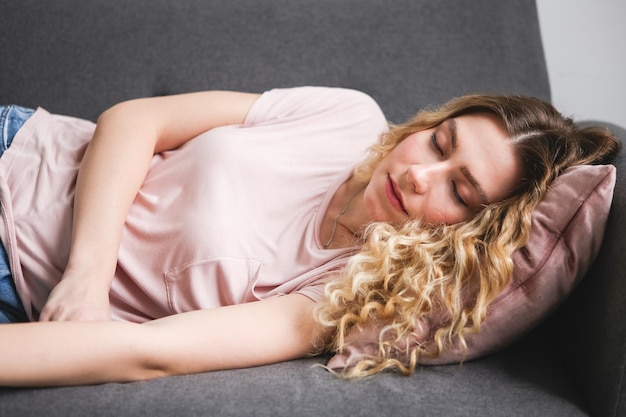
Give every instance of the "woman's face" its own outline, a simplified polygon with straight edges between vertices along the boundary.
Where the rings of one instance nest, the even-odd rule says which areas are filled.
[[[467,219],[482,206],[508,197],[520,182],[522,170],[505,130],[494,116],[481,113],[449,119],[435,128],[414,133],[401,142],[379,163],[364,193],[364,203],[370,220],[400,223],[409,218],[419,219],[435,224],[454,224]]]

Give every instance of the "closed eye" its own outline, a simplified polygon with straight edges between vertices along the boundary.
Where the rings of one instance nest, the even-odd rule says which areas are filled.
[[[468,205],[463,199],[458,192],[457,186],[455,181],[452,181],[452,187],[453,195],[455,199],[457,202],[465,207],[468,207]]]
[[[443,157],[444,155],[444,153],[442,149],[439,145],[437,141],[437,139],[436,132],[433,132],[431,136],[431,142],[434,149]]]

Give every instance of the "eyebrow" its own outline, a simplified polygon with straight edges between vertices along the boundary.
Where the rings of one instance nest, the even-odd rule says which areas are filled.
[[[489,205],[489,200],[486,194],[481,186],[475,178],[471,173],[466,167],[462,167],[461,170],[462,173],[477,193],[483,205]],[[451,118],[446,120],[446,124],[448,129],[450,133],[450,142],[453,150],[457,148],[458,142],[457,127],[455,119]]]

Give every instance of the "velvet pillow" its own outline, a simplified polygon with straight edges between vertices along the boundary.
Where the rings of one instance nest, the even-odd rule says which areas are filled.
[[[460,346],[454,346],[436,358],[422,358],[421,364],[442,364],[474,359],[498,350],[511,343],[536,325],[557,307],[583,277],[595,258],[600,248],[615,186],[616,171],[613,165],[586,165],[571,167],[557,178],[543,200],[533,212],[531,232],[528,244],[513,254],[515,268],[511,282],[490,306],[480,333],[466,337],[467,351],[464,357]],[[370,327],[361,330],[353,329],[345,340],[349,343],[343,351],[331,358],[328,367],[335,370],[343,369],[363,357],[377,352],[379,328]],[[409,343],[419,342],[419,336],[414,335]]]

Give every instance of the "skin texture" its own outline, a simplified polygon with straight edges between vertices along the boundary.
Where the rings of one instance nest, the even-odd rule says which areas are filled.
[[[330,235],[331,223],[351,196],[356,195],[345,214],[340,216],[336,236],[331,247],[338,247],[355,244],[354,234],[363,231],[365,225],[372,221],[383,221],[400,225],[409,218],[421,219],[434,224],[454,224],[469,218],[480,206],[506,198],[520,182],[522,169],[510,140],[501,124],[493,116],[486,114],[473,114],[449,120],[434,128],[414,133],[405,139],[381,161],[374,172],[370,182],[365,186],[349,180],[338,190],[329,207],[326,220],[322,225],[321,234],[323,240]]]
[[[521,168],[507,134],[494,117],[484,114],[475,114],[452,119],[433,129],[418,132],[409,136],[384,158],[375,171],[364,195],[364,203],[370,219],[378,221],[401,222],[408,217],[422,219],[430,223],[454,224],[469,218],[476,209],[483,205],[502,199],[512,192],[521,177]]]

